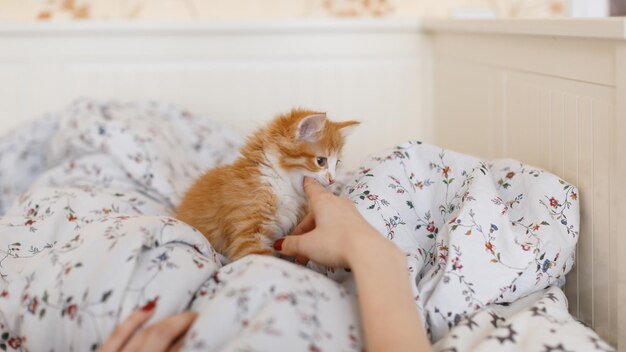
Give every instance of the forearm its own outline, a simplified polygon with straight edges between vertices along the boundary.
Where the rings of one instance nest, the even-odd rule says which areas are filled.
[[[366,236],[368,237],[354,246],[354,250],[349,260],[357,284],[367,351],[432,351],[426,335],[413,298],[407,272],[406,257],[394,244],[382,238]]]

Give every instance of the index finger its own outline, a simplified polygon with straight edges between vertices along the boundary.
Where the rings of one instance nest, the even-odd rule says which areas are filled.
[[[328,193],[323,187],[323,186],[313,179],[305,176],[304,181],[304,190],[312,204],[314,208],[319,198],[319,197],[323,195]]]

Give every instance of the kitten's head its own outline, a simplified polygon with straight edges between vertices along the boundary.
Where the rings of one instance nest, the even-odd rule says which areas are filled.
[[[333,122],[327,119],[326,114],[318,112],[300,109],[294,109],[290,113],[277,117],[268,127],[270,145],[275,163],[289,174],[292,182],[302,184],[303,177],[307,176],[315,179],[323,185],[327,186],[335,182],[338,162],[340,164],[340,156],[346,138],[359,123],[355,121]]]

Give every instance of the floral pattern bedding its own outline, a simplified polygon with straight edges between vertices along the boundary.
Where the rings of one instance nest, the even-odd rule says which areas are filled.
[[[154,320],[189,308],[200,313],[186,338],[184,350],[255,351],[360,351],[364,347],[353,280],[349,271],[327,269],[310,262],[308,269],[277,258],[253,256],[225,265],[198,231],[170,217],[185,188],[205,169],[233,160],[242,139],[229,129],[172,106],[154,103],[117,103],[80,99],[64,110],[33,122],[0,139],[0,332],[0,350],[96,350],[116,325],[136,308],[154,300],[157,304]],[[559,288],[574,262],[574,249],[578,235],[578,192],[573,186],[544,171],[510,160],[486,161],[412,141],[368,159],[340,191],[352,199],[371,224],[405,251],[418,309],[437,351],[500,350],[541,351],[611,351],[611,347],[567,313],[567,301]]]

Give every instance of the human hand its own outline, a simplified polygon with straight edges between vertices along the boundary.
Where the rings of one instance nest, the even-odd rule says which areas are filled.
[[[328,192],[317,182],[309,178],[304,179],[304,189],[310,202],[310,212],[290,235],[276,241],[274,246],[277,251],[286,256],[296,256],[299,263],[303,262],[304,256],[321,264],[334,267],[350,267],[362,248],[394,246],[377,233],[375,229],[368,224],[358,211],[352,201],[346,198],[336,196]]]
[[[416,307],[408,273],[405,253],[371,227],[360,214],[353,203],[349,199],[334,196],[313,180],[307,178],[304,182],[304,189],[310,201],[310,212],[296,228],[292,234],[276,241],[274,248],[286,256],[307,257],[323,265],[335,267],[351,267],[359,293],[358,297],[365,336],[366,348],[371,351],[432,351],[431,346],[420,319],[420,315]],[[399,327],[390,330],[389,326]],[[388,306],[387,302],[395,302]]]
[[[149,326],[138,332],[136,331],[154,314],[154,302],[152,301],[142,308],[134,311],[124,322],[117,326],[113,332],[103,344],[101,348],[100,352],[137,351],[179,351],[183,344],[183,336],[187,331],[197,316],[197,313],[188,311],[165,318]]]

